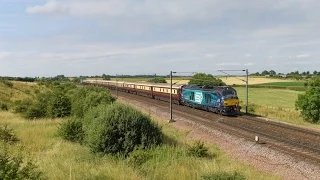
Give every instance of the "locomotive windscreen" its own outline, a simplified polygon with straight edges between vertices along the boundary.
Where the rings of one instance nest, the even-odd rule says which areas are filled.
[[[222,91],[222,95],[226,98],[230,98],[237,97],[237,94],[235,90],[231,89],[227,89]]]

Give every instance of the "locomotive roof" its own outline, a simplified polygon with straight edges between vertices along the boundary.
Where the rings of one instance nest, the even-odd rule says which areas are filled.
[[[200,90],[209,91],[216,90],[221,91],[230,89],[235,90],[235,89],[230,86],[204,86],[196,84],[191,84],[193,85],[187,85],[182,88],[185,89]]]
[[[106,82],[117,83],[122,84],[120,83],[139,85],[146,86],[163,87],[170,88],[170,84],[168,83],[159,83],[143,82],[134,82],[118,81],[102,80],[84,80],[90,82],[90,81],[93,82]],[[182,84],[172,84],[172,88],[180,88],[184,85]]]

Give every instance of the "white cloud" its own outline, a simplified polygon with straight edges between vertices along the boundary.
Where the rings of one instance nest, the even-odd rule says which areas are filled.
[[[270,56],[267,58],[271,59],[274,57]]]
[[[0,50],[0,60],[4,59],[10,56],[10,52],[1,52]]]
[[[244,66],[252,66],[256,63],[247,62],[249,63],[245,63]]]
[[[37,5],[32,7],[28,7],[26,11],[27,13],[34,14],[65,14],[69,13],[69,8],[67,4],[64,4],[58,1],[54,0],[49,0],[48,2],[43,5]]]
[[[310,57],[310,54],[299,54],[301,55],[297,55],[296,58],[306,58]]]
[[[242,64],[240,63],[233,62],[230,62],[226,63],[221,63],[215,64],[218,66],[237,66]]]
[[[219,54],[215,54],[209,53],[204,56],[208,58],[213,58],[217,56]]]
[[[247,53],[246,55],[245,53],[245,57],[251,57],[251,54]]]

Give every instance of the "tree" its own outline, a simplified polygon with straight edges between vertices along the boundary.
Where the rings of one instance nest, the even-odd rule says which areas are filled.
[[[269,71],[265,70],[260,74],[265,75],[269,75],[271,73]]]
[[[318,72],[315,70],[313,73],[313,75],[317,75]]]
[[[274,70],[270,70],[272,71],[269,71],[270,75],[276,75],[276,72]]]
[[[110,76],[105,74],[103,74],[102,77],[103,80],[110,80]]]
[[[305,94],[299,94],[297,99],[295,103],[296,110],[300,110],[301,114],[302,115],[304,120],[309,121],[313,123],[318,123],[320,120],[320,78],[316,77],[314,77],[309,80],[308,85],[309,87]]]
[[[213,75],[209,74],[201,73],[197,73],[199,74],[195,74],[190,80],[188,84],[197,84],[205,86],[222,86],[226,85],[221,79],[217,78],[216,79]]]

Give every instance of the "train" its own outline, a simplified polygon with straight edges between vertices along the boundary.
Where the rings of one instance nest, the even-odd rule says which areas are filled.
[[[108,80],[83,80],[82,85],[92,85],[105,87],[111,89],[125,92],[143,96],[158,100],[170,102],[170,94],[172,98],[172,103],[186,106],[211,112],[218,114],[225,115],[238,115],[242,106],[239,105],[240,101],[236,90],[230,86],[204,86],[196,84],[189,85],[185,84],[172,84],[172,93],[171,90],[171,85],[167,83],[159,83],[137,82],[114,81]]]

